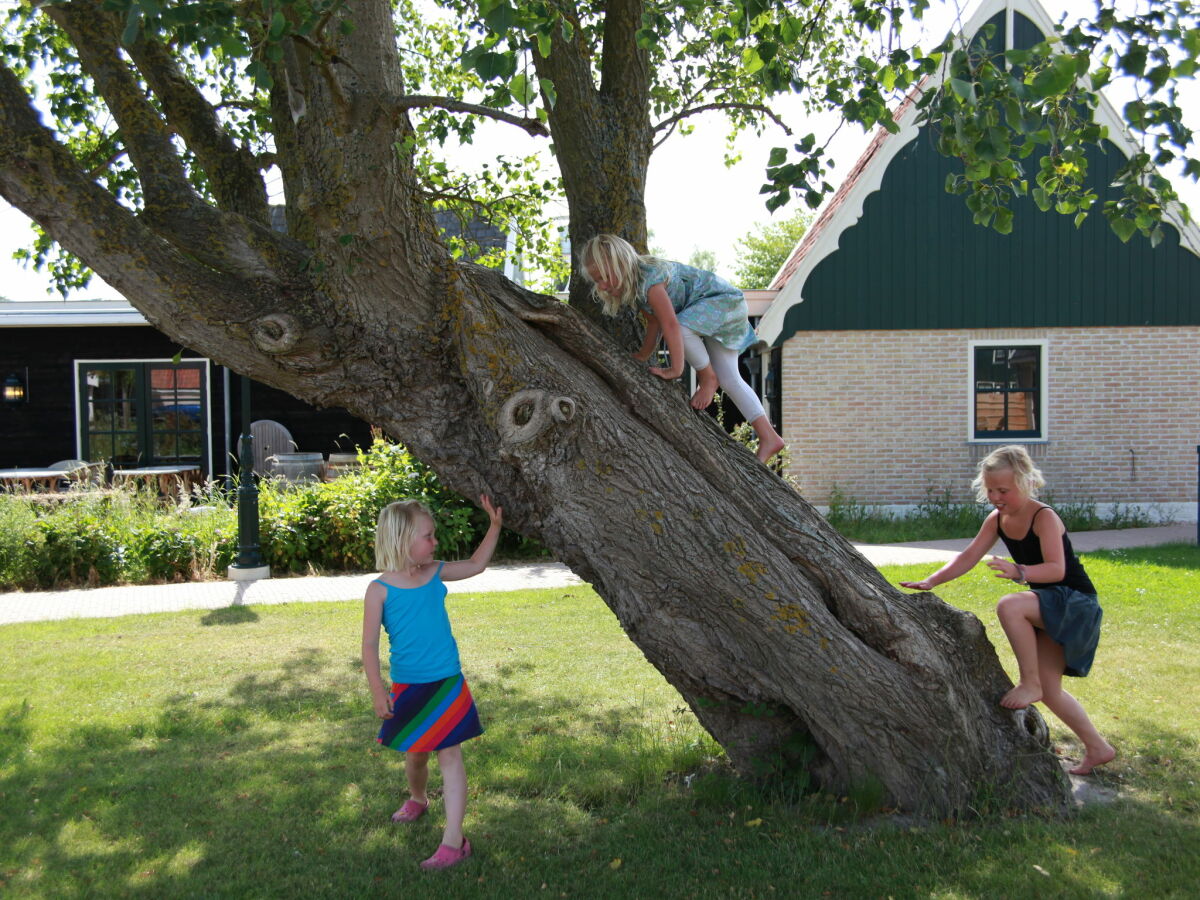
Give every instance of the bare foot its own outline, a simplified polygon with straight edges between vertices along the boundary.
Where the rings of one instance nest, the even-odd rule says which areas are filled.
[[[756,455],[760,462],[765,463],[784,448],[785,444],[781,436],[768,441],[760,440]]]
[[[1001,706],[1010,709],[1021,709],[1041,700],[1042,694],[1040,685],[1028,686],[1022,682],[1018,684],[1003,696],[1000,701]]]
[[[704,410],[712,403],[715,392],[718,386],[718,382],[714,374],[710,377],[698,376],[697,388],[691,399],[691,408],[698,410]]]
[[[1097,767],[1112,761],[1116,755],[1115,749],[1105,742],[1101,748],[1095,749],[1087,749],[1084,757],[1080,764],[1074,768],[1068,770],[1071,775],[1088,775]]]

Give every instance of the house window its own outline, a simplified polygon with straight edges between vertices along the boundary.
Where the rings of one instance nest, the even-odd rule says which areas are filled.
[[[971,354],[971,385],[972,436],[976,440],[1041,439],[1045,437],[1045,346],[1043,342],[994,344],[973,343]]]
[[[121,362],[81,362],[77,364],[80,443],[83,459],[108,460],[115,466],[134,466],[194,464],[208,470],[207,363],[203,361]]]

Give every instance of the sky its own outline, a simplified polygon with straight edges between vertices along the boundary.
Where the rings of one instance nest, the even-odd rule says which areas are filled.
[[[734,145],[742,160],[730,168],[724,165],[727,131],[718,112],[692,118],[693,134],[672,137],[654,153],[649,169],[646,201],[652,248],[670,258],[686,260],[696,249],[714,252],[719,273],[730,276],[737,257],[737,241],[761,226],[793,215],[804,204],[797,198],[771,216],[758,189],[763,185],[766,160],[772,146],[789,146],[811,130],[822,141],[837,127],[834,119],[806,119],[799,111],[799,102],[791,100],[794,114],[788,114],[788,103],[783,104],[785,117],[794,129],[790,138],[773,125],[760,136],[743,133]],[[58,293],[46,294],[48,280],[41,274],[24,268],[10,257],[13,251],[29,244],[27,219],[0,199],[0,295],[13,300],[58,300]],[[545,139],[531,139],[512,126],[489,122],[481,127],[473,147],[462,148],[453,155],[466,164],[475,164],[496,153],[527,154],[540,147],[548,172],[554,164]],[[871,137],[856,126],[846,126],[837,132],[829,151],[837,166],[829,175],[834,188],[853,165]],[[924,19],[931,33],[943,35],[957,14],[956,2],[935,3]],[[1200,135],[1200,93],[1194,84],[1183,102],[1186,123]],[[1175,178],[1176,188],[1200,219],[1200,188],[1185,179]],[[118,293],[96,278],[88,290],[72,295],[71,299],[116,298]],[[1080,12],[1080,0],[1043,0],[1043,5],[1056,21],[1066,11]],[[963,15],[970,16],[976,5],[962,2]]]

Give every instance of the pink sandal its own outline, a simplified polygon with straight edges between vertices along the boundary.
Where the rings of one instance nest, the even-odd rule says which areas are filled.
[[[471,855],[472,849],[468,840],[464,837],[461,848],[454,848],[444,844],[440,845],[433,855],[420,863],[420,867],[425,870],[439,870],[452,867],[462,862]]]
[[[422,803],[409,798],[392,816],[392,821],[396,823],[412,823],[418,820],[426,811],[428,807],[428,802]]]

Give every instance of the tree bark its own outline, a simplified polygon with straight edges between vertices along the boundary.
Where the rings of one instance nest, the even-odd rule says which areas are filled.
[[[181,245],[179,226],[163,207],[132,214],[92,182],[39,120],[15,75],[0,69],[0,192],[125,295],[160,331],[217,362],[319,406],[340,405],[401,440],[451,487],[469,497],[488,491],[505,507],[507,525],[540,541],[595,587],[650,662],[676,687],[740,769],[765,776],[802,768],[822,787],[839,792],[874,783],[900,808],[937,816],[965,813],[985,794],[1018,809],[1063,809],[1070,795],[1037,713],[1004,711],[996,702],[1009,683],[978,620],[926,594],[906,595],[893,588],[795,492],[689,405],[679,385],[652,377],[587,316],[561,303],[520,289],[492,271],[452,261],[419,199],[410,156],[396,150],[412,132],[389,99],[403,94],[386,0],[352,4],[356,28],[337,45],[338,66],[298,45],[291,48],[273,99],[294,237],[273,234],[257,221],[251,198],[231,209],[209,206],[192,222],[229,224],[203,252]],[[588,154],[605,152],[584,142],[563,166],[574,197],[587,195]],[[162,145],[156,129],[144,128],[127,136],[148,150]],[[158,160],[147,178],[172,178],[169,161]],[[154,65],[155,53],[141,53],[138,64]],[[109,72],[118,92],[123,73]]]

